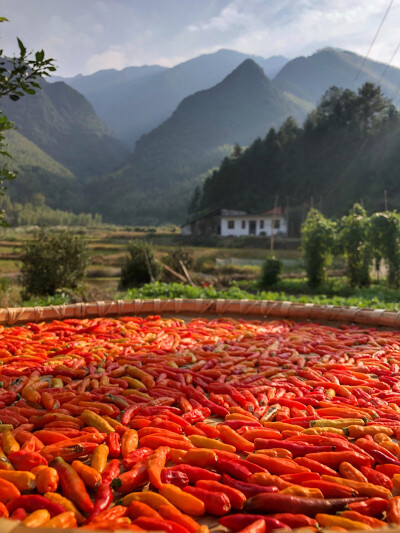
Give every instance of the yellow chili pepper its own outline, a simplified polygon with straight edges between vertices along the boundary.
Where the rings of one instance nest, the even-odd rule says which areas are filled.
[[[48,492],[44,494],[47,499],[55,503],[62,505],[66,511],[70,511],[74,513],[77,523],[80,524],[84,523],[86,519],[77,508],[72,501],[57,493]]]
[[[138,501],[146,504],[153,508],[153,509],[158,510],[159,506],[164,505],[172,505],[167,498],[157,493],[149,491],[144,492],[136,492],[130,493],[126,495],[122,498],[122,505],[129,506],[132,501]]]
[[[83,422],[90,427],[94,427],[103,433],[110,433],[115,431],[113,427],[101,416],[93,412],[88,410],[84,410],[80,417]]]
[[[317,514],[315,517],[318,522],[320,526],[327,527],[342,527],[348,530],[368,530],[372,529],[372,527],[364,523],[352,520],[342,517],[334,515],[324,514]]]
[[[18,451],[20,450],[20,446],[19,444],[14,437],[10,430],[7,430],[2,433],[2,447],[4,451],[7,456],[12,452]]]
[[[367,419],[343,418],[340,419],[319,419],[310,421],[310,427],[320,427],[325,426],[323,427],[343,428],[352,425],[366,426]]]
[[[64,529],[77,527],[77,524],[74,513],[67,511],[69,512],[62,513],[58,515],[51,519],[42,526],[48,528],[59,528]]]
[[[205,448],[221,450],[231,452],[233,453],[236,452],[236,448],[231,445],[223,443],[218,440],[198,435],[190,435],[189,438],[190,442],[195,446],[199,448]]]
[[[92,456],[91,467],[97,471],[101,474],[104,470],[107,464],[108,455],[109,453],[109,449],[107,445],[101,443],[94,451]]]
[[[45,509],[38,509],[30,514],[23,522],[25,526],[33,528],[37,528],[41,526],[50,520],[50,513]]]

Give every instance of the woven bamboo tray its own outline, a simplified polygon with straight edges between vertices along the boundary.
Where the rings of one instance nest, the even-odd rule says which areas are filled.
[[[71,318],[92,318],[105,316],[170,315],[191,317],[202,315],[206,317],[225,315],[233,317],[269,319],[282,318],[297,320],[310,320],[322,322],[342,322],[389,328],[400,328],[400,312],[394,312],[383,309],[370,309],[354,307],[342,307],[330,305],[301,304],[297,303],[272,301],[232,300],[216,299],[212,300],[198,299],[152,299],[154,300],[108,301],[44,307],[0,308],[0,324],[6,326]],[[28,528],[14,520],[0,519],[0,533],[32,533],[32,528]],[[61,529],[39,528],[40,533],[75,533],[77,529]],[[400,528],[389,527],[374,531],[379,533],[389,531],[393,533],[400,533]],[[113,533],[123,533],[127,530],[117,530]],[[158,533],[153,530],[146,533]]]
[[[282,318],[298,320],[313,320],[325,322],[343,322],[391,328],[400,328],[400,312],[388,311],[384,309],[370,309],[355,307],[343,307],[328,305],[305,304],[264,300],[256,301],[249,300],[199,299],[152,299],[154,300],[108,301],[44,307],[0,308],[0,324],[9,325],[74,318],[90,318],[106,316],[139,315],[159,314],[166,315],[187,315],[191,317],[201,315],[211,316],[228,315],[237,317]]]

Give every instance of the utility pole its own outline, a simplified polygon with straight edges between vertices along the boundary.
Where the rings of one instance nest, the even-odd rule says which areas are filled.
[[[385,188],[384,193],[384,199],[385,211],[389,210],[388,209],[388,202],[387,195],[387,191]]]
[[[271,253],[273,252],[274,248],[274,229],[275,213],[277,208],[278,196],[277,194],[275,197],[274,204],[274,206],[273,213],[271,221],[271,226],[272,226],[271,230],[270,249]]]
[[[313,209],[314,209],[314,196],[311,196],[310,199],[310,208]]]
[[[288,238],[290,233],[289,226],[289,206],[290,208],[289,201],[289,196],[286,196],[286,222],[287,232],[287,236]]]

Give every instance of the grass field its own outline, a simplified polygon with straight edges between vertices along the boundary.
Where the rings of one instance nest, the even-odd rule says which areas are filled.
[[[163,283],[130,290],[126,293],[118,293],[118,286],[120,271],[129,241],[136,238],[148,238],[154,235],[162,237],[160,243],[154,246],[157,259],[162,260],[173,249],[173,238],[168,245],[168,236],[174,237],[174,232],[170,229],[158,230],[157,234],[131,229],[105,226],[101,228],[79,231],[84,232],[89,245],[91,258],[84,289],[75,295],[63,294],[54,297],[33,299],[28,302],[22,302],[20,294],[18,256],[24,241],[32,237],[32,230],[20,228],[0,228],[0,293],[2,306],[58,304],[68,301],[89,300],[108,300],[118,298],[171,298],[175,297],[236,298],[281,300],[339,305],[351,305],[365,307],[385,308],[400,311],[400,291],[387,289],[382,283],[377,282],[369,288],[358,290],[350,289],[344,277],[337,276],[332,277],[318,289],[312,290],[306,283],[300,251],[296,249],[290,250],[275,250],[273,254],[284,262],[282,281],[267,291],[260,288],[259,283],[262,262],[270,252],[256,243],[258,247],[197,246],[185,247],[192,255],[194,265],[190,272],[197,286],[193,287],[179,283]],[[332,267],[343,271],[344,261],[339,260]]]

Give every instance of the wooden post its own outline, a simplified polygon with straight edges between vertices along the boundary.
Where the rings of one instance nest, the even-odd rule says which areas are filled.
[[[271,255],[274,250],[274,230],[275,212],[277,208],[278,196],[277,194],[275,197],[274,204],[273,213],[271,221],[271,232],[270,247]]]

